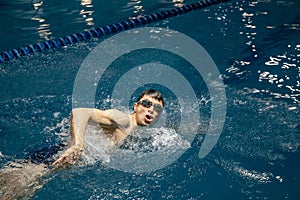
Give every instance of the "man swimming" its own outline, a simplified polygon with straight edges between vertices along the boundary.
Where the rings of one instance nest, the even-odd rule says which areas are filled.
[[[84,149],[84,140],[85,130],[88,123],[95,123],[100,125],[108,139],[115,144],[122,142],[130,133],[135,127],[140,126],[149,126],[157,121],[163,109],[164,103],[161,93],[155,90],[145,90],[139,97],[137,101],[134,105],[134,110],[133,114],[126,114],[120,111],[115,109],[107,110],[102,110],[87,108],[76,108],[72,110],[71,117],[71,126],[72,146],[57,160],[51,165],[56,168],[66,165],[74,164],[81,155]]]
[[[39,183],[36,181],[50,172],[75,164],[82,154],[84,150],[84,143],[85,131],[88,124],[93,124],[100,125],[105,135],[113,144],[118,145],[138,126],[149,126],[155,123],[159,118],[163,110],[164,102],[161,93],[155,90],[147,90],[140,94],[136,103],[134,103],[134,112],[131,114],[126,114],[116,109],[102,110],[91,108],[76,108],[72,110],[71,115],[70,129],[72,142],[71,147],[64,152],[55,162],[49,161],[46,157],[46,161],[40,159],[44,157],[40,155],[46,152],[37,151],[30,156],[28,160],[14,167],[6,168],[0,170],[0,196],[2,195],[1,199],[10,199],[24,196],[33,195],[35,187],[39,187],[34,185]],[[51,157],[56,156],[50,153]],[[50,171],[48,167],[52,168]],[[59,150],[56,150],[55,153]]]

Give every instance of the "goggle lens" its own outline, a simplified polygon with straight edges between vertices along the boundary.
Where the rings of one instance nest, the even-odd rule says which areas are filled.
[[[146,99],[138,102],[139,103],[143,106],[147,108],[149,108],[153,105],[155,111],[159,113],[160,112],[164,109],[163,108],[160,104],[153,104],[150,100]]]

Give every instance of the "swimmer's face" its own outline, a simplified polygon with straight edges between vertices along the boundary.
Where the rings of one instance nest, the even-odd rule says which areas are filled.
[[[137,125],[142,126],[148,126],[156,122],[159,118],[159,117],[163,110],[163,105],[162,101],[156,100],[158,99],[153,98],[148,95],[144,95],[138,102],[134,104],[134,110],[135,112]]]

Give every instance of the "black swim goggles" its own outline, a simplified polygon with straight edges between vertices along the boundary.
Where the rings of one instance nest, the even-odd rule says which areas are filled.
[[[157,113],[161,113],[163,109],[163,107],[159,104],[153,104],[152,101],[148,100],[150,99],[146,99],[144,100],[138,101],[137,103],[142,105],[143,107],[150,108],[152,106],[153,106],[153,110],[157,112]]]

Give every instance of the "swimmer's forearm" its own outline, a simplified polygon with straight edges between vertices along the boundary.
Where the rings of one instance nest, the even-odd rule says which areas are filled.
[[[91,112],[89,108],[76,108],[72,110],[71,117],[71,129],[72,145],[75,145],[80,147],[84,147],[84,140],[85,130],[88,122],[91,116]]]
[[[85,131],[88,121],[90,118],[90,114],[89,109],[85,108],[76,108],[72,110],[71,115],[71,119],[70,128],[72,140],[72,146],[64,152],[64,154],[60,156],[60,158],[55,161],[52,165],[54,168],[54,170],[58,169],[66,165],[67,164],[71,165],[75,164],[77,160],[81,155],[84,149],[84,137]]]

